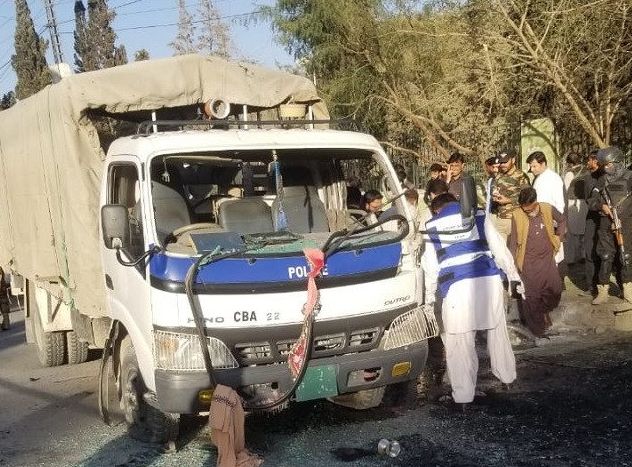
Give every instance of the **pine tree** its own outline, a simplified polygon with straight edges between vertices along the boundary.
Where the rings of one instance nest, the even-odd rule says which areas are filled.
[[[149,60],[149,52],[145,49],[141,49],[134,52],[134,60],[135,62],[139,62],[145,60]]]
[[[120,45],[115,49],[114,60],[114,64],[115,66],[122,65],[128,63],[128,61],[126,49],[124,45]]]
[[[175,55],[180,55],[197,52],[194,44],[195,30],[193,24],[192,17],[186,9],[185,0],[178,0],[179,16],[177,37],[168,45],[174,50]]]
[[[148,60],[150,57],[149,52],[145,49],[141,49],[136,51],[134,55],[134,59],[135,61],[139,61]]]
[[[16,97],[14,92],[12,91],[8,91],[10,92],[5,93],[0,101],[0,110],[5,110],[13,106],[16,102]]]
[[[116,35],[111,25],[115,15],[114,11],[109,9],[106,0],[88,0],[87,17],[85,8],[81,0],[77,0],[74,7],[75,15],[75,63],[78,71],[92,71],[127,63],[127,57],[124,46],[115,46]]]
[[[74,56],[75,70],[78,72],[86,71],[86,60],[88,69],[96,69],[91,55],[87,52],[88,48],[86,32],[86,10],[82,0],[76,0],[74,7],[75,20],[74,43]]]
[[[115,16],[114,12],[108,9],[106,0],[88,0],[88,12],[87,35],[90,39],[95,58],[97,69],[107,68],[115,65],[114,54],[115,56],[115,34],[111,27],[111,22]]]
[[[30,11],[26,0],[15,0],[16,12],[16,26],[14,39],[15,53],[11,58],[11,64],[17,75],[17,81],[15,93],[17,99],[23,99],[35,93],[51,83],[51,76],[46,62],[45,53],[48,46],[47,41],[41,39],[36,33]]]
[[[199,7],[199,14],[201,18],[202,28],[203,28],[198,37],[197,48],[200,52],[212,55],[217,55],[226,58],[230,56],[231,43],[229,26],[223,23],[218,9],[213,0],[201,0]]]

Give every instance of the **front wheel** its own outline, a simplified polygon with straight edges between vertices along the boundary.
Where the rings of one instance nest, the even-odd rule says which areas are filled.
[[[386,386],[363,390],[330,398],[330,401],[338,405],[358,410],[366,410],[375,408],[381,405],[385,407],[412,407],[416,403],[417,397],[417,380],[413,380],[396,383]]]
[[[357,410],[366,410],[377,407],[381,404],[384,397],[386,386],[357,391],[352,393],[344,394],[330,398],[328,399],[335,404]]]
[[[120,393],[120,405],[124,415],[130,436],[141,441],[155,443],[166,443],[177,438],[178,433],[179,415],[165,413],[147,403],[145,396],[148,392],[141,375],[133,346],[130,339],[127,335],[120,344],[120,373],[119,377]]]
[[[386,387],[385,393],[382,401],[384,406],[389,407],[395,407],[410,408],[414,407],[417,401],[418,393],[418,379],[413,379],[413,380],[402,382],[392,384]]]

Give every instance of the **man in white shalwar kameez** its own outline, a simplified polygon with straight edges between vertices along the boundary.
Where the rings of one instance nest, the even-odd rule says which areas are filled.
[[[426,301],[431,304],[437,296],[442,298],[441,313],[443,324],[442,337],[446,350],[447,369],[452,388],[452,396],[455,403],[464,404],[472,402],[475,394],[478,366],[478,359],[475,347],[475,331],[487,331],[487,342],[492,372],[502,383],[509,384],[516,379],[515,359],[510,343],[506,325],[503,284],[501,269],[510,281],[520,281],[513,259],[502,238],[483,211],[478,211],[475,217],[475,224],[471,230],[463,233],[448,234],[447,231],[463,229],[464,225],[459,203],[453,202],[454,198],[447,194],[439,197],[433,203],[435,215],[426,224],[426,239],[428,243],[422,258],[422,265],[425,275]]]
[[[559,175],[548,167],[546,156],[542,151],[536,151],[529,154],[526,160],[530,167],[530,171],[535,177],[532,187],[536,190],[538,202],[544,202],[556,208],[561,214],[565,214],[564,182]],[[564,260],[564,250],[562,245],[555,256],[556,265]]]

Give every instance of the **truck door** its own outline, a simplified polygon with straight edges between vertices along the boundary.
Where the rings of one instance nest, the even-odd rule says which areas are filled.
[[[116,259],[116,250],[103,247],[102,252],[106,289],[111,317],[121,322],[131,337],[143,378],[148,386],[153,383],[153,372],[147,370],[153,368],[151,347],[152,317],[150,303],[147,261],[142,261],[138,266],[124,266]],[[144,216],[143,206],[147,201],[144,197],[140,163],[136,159],[123,160],[117,156],[117,161],[109,165],[107,172],[107,181],[102,198],[104,204],[120,204],[127,208],[129,217],[130,235],[129,246],[121,250],[121,256],[126,261],[136,260],[147,249],[145,229],[148,224]]]

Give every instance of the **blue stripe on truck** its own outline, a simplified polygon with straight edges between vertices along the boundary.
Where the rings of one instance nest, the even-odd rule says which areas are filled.
[[[301,254],[294,256],[250,256],[224,259],[203,267],[197,277],[196,284],[248,284],[304,281],[309,270],[305,257]],[[342,277],[395,268],[399,265],[401,253],[401,244],[398,242],[359,249],[338,252],[329,257],[323,275],[325,277]],[[176,257],[162,253],[154,254],[150,262],[150,273],[153,279],[172,282],[183,282],[189,268],[196,259]]]

